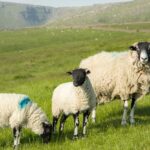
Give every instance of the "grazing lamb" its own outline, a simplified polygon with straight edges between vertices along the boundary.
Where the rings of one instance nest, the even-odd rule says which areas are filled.
[[[76,69],[71,72],[68,72],[69,75],[72,75],[73,81],[74,82],[70,82],[66,83],[60,85],[54,90],[52,98],[52,105],[53,125],[53,129],[54,133],[55,133],[57,121],[61,114],[62,114],[60,122],[60,126],[59,131],[62,132],[64,127],[64,124],[66,120],[69,115],[73,115],[75,125],[73,138],[78,138],[79,115],[81,113],[83,113],[83,135],[87,134],[86,133],[86,126],[88,119],[88,117],[92,109],[95,109],[96,105],[96,97],[93,89],[89,79],[87,76],[90,72],[91,71],[83,69],[79,68],[81,69]]]
[[[21,128],[24,127],[30,128],[33,132],[41,136],[43,140],[44,143],[48,143],[50,139],[52,131],[52,125],[48,123],[48,120],[46,116],[43,112],[37,105],[38,104],[33,103],[28,96],[21,94],[7,94],[3,93],[1,94],[0,95],[0,127],[9,126],[11,127],[13,131],[14,141],[14,148],[18,149],[17,148],[20,143],[20,136]]]
[[[90,57],[81,61],[80,66],[86,68],[90,69],[92,73],[89,76],[89,78],[95,91],[97,99],[98,104],[109,102],[115,98],[119,98],[124,101],[124,110],[122,120],[122,125],[126,125],[126,119],[128,104],[128,100],[132,98],[131,107],[130,118],[130,122],[132,125],[135,121],[134,120],[134,114],[135,104],[136,100],[140,98],[146,94],[149,93],[150,83],[150,43],[148,42],[139,42],[130,46],[130,52],[116,53],[103,52]]]

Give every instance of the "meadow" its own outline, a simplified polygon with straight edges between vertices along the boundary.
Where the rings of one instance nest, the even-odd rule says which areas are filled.
[[[150,41],[150,37],[148,32],[134,32],[134,33],[114,31],[107,31],[95,29],[60,29],[38,28],[36,29],[28,29],[13,31],[0,31],[0,91],[6,93],[11,92],[27,94],[45,111],[49,118],[50,122],[52,122],[51,109],[51,98],[54,88],[61,83],[71,81],[71,77],[66,74],[66,72],[78,67],[79,64],[82,59],[101,51],[120,51],[127,50],[130,45],[138,41]],[[92,124],[91,120],[89,120],[88,127],[88,133],[86,138],[81,138],[75,141],[72,140],[73,128],[73,121],[72,117],[68,118],[65,127],[64,134],[60,138],[58,134],[51,140],[50,144],[44,145],[38,136],[32,133],[30,130],[24,129],[22,133],[20,150],[59,150],[63,149],[70,150],[90,150],[94,149],[113,150],[146,150],[150,149],[150,95],[137,102],[137,108],[135,114],[136,124],[133,126],[128,125],[124,127],[121,126],[121,120],[123,104],[118,100],[105,105],[102,105],[97,108],[97,119],[96,124]],[[8,150],[12,149],[13,141],[11,129],[0,129],[0,149]],[[80,122],[80,134],[81,132],[82,117],[81,115]]]
[[[144,22],[146,23],[143,22],[139,23],[133,23],[119,24],[104,25],[102,26],[106,28],[107,26],[107,28],[118,29],[122,29],[128,31],[137,31],[135,32],[145,31],[145,32],[150,30],[150,23],[148,22]]]

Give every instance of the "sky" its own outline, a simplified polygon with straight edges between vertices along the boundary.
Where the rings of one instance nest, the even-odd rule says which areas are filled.
[[[5,2],[14,2],[18,3],[31,4],[38,5],[49,6],[58,7],[73,6],[84,6],[96,4],[100,4],[114,2],[120,2],[131,1],[129,0],[0,0],[0,1]]]

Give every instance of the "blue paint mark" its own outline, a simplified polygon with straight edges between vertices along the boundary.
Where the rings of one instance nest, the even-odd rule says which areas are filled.
[[[112,52],[112,57],[118,57],[123,55],[127,53],[128,52]]]
[[[32,102],[28,96],[26,96],[22,98],[19,103],[19,108],[22,109],[26,107],[28,105],[32,103]]]

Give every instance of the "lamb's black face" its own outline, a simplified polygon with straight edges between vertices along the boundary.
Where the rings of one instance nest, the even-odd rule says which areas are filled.
[[[72,75],[74,87],[75,86],[78,87],[76,86],[81,86],[84,82],[86,78],[86,75],[90,73],[90,71],[85,69],[83,69],[79,68],[81,69],[76,69],[70,72],[66,72],[70,75]]]
[[[139,58],[142,64],[145,64],[150,63],[150,43],[148,42],[140,42],[134,45],[130,46],[130,50],[137,51]]]
[[[48,124],[50,123],[44,122],[42,123],[44,131],[42,135],[41,133],[42,140],[43,138],[43,143],[49,143],[51,138],[52,130],[52,125]]]

